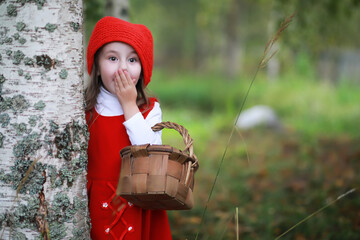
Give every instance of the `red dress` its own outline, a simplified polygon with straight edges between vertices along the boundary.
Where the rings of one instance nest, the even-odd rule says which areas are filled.
[[[145,210],[135,206],[120,197],[116,196],[116,192],[121,166],[121,160],[119,152],[122,148],[131,144],[123,124],[124,120],[124,115],[110,117],[100,116],[93,107],[92,115],[89,111],[86,114],[90,136],[88,148],[88,172],[87,176],[88,184],[89,211],[92,225],[91,236],[93,240],[111,239],[120,240],[164,240],[171,239],[171,234],[166,211],[158,210]],[[150,110],[143,114],[145,119]]]

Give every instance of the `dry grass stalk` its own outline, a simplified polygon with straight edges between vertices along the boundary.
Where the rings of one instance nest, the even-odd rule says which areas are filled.
[[[30,175],[32,171],[33,171],[36,164],[41,158],[41,156],[37,158],[32,162],[32,163],[29,168],[26,172],[24,177],[21,180],[16,190],[16,197],[15,199],[19,198],[18,197],[18,195],[22,187]]]
[[[239,210],[237,206],[236,208],[236,212],[235,216],[236,222],[236,239],[239,240]]]
[[[47,209],[47,205],[45,201],[45,196],[43,192],[40,192],[39,195],[40,202],[38,212],[39,213],[35,218],[38,229],[41,234],[42,238],[45,240],[50,240],[50,236],[49,225],[47,219],[47,214],[48,210]],[[46,174],[45,172],[44,170],[44,174]]]
[[[245,150],[247,158],[248,164],[250,167],[250,159],[248,151],[247,152],[246,142],[239,129],[240,128],[236,128],[236,130],[243,142],[245,146]]]
[[[267,43],[265,47],[264,52],[262,56],[259,64],[259,68],[261,69],[265,67],[269,61],[278,51],[278,50],[273,51],[275,52],[270,53],[274,45],[279,38],[282,32],[288,27],[295,15],[295,11],[292,15],[286,18],[285,19],[280,25],[280,26],[275,34]]]
[[[45,200],[45,196],[43,192],[42,191],[39,193],[39,197],[40,201],[38,213],[39,213],[35,218],[38,229],[41,234],[42,238],[45,240],[50,240],[50,235],[49,226],[47,220],[47,206]],[[38,156],[32,163],[29,168],[26,172],[24,177],[21,180],[16,190],[16,195],[14,199],[14,201],[9,211],[13,211],[15,204],[18,199],[18,195],[24,184],[27,180],[34,169],[36,164],[41,158],[41,156]],[[5,230],[4,226],[2,233],[1,231],[0,239],[3,239],[3,235]],[[46,178],[46,173],[44,170],[43,174],[45,178],[44,182],[45,184]],[[12,228],[10,225],[10,230],[9,239],[11,236]]]
[[[280,235],[276,238],[274,239],[277,240],[284,236],[298,226],[304,222],[308,220],[312,217],[330,206],[334,204],[341,199],[346,196],[352,193],[357,190],[354,188],[341,195],[334,200],[330,202],[321,208],[311,214],[296,224],[294,225],[286,231]]]

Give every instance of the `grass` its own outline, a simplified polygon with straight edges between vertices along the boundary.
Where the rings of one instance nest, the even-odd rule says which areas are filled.
[[[240,78],[234,82],[227,81],[222,76],[210,75],[177,74],[173,75],[163,72],[155,72],[150,86],[160,99],[164,121],[171,121],[184,125],[194,139],[194,148],[200,162],[200,168],[196,175],[195,197],[196,205],[192,211],[171,211],[169,215],[174,239],[194,239],[198,231],[200,239],[236,239],[236,227],[239,228],[240,239],[274,239],[300,221],[350,189],[359,187],[360,180],[355,171],[360,165],[359,161],[360,156],[358,127],[360,94],[360,85],[352,85],[345,83],[334,85],[295,75],[282,76],[276,82],[269,82],[260,73],[251,90],[245,108],[260,104],[272,107],[278,115],[287,130],[282,135],[264,128],[236,132],[233,137],[205,216],[203,227],[199,229],[203,209],[208,197],[217,169],[237,113],[250,83],[247,78]],[[360,239],[360,206],[359,195],[356,191],[298,226],[280,239]],[[170,130],[163,130],[163,142],[179,148],[183,148],[181,137]],[[235,211],[238,207],[239,225],[235,223]]]

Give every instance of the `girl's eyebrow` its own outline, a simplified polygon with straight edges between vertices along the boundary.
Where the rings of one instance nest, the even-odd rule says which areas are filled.
[[[118,52],[115,50],[110,50],[112,49],[108,50],[105,50],[104,53],[106,54],[113,53],[117,54]]]
[[[119,52],[115,50],[109,49],[111,50],[106,50],[105,49],[104,54],[109,54],[113,53],[114,54],[118,54]],[[134,54],[136,54],[138,56],[137,52],[134,50],[130,52],[129,55]]]
[[[134,50],[130,52],[130,54],[134,54],[138,55],[136,51]]]

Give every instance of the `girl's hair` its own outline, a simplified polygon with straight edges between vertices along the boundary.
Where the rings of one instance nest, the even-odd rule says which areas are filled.
[[[101,51],[103,47],[102,47],[95,53],[94,58],[94,62],[91,73],[90,77],[90,81],[87,86],[85,90],[85,111],[91,111],[95,106],[97,103],[97,99],[98,95],[100,92],[100,87],[103,86],[102,80],[100,75],[96,75],[99,69],[98,58]],[[146,92],[145,90],[146,86],[145,86],[143,73],[142,71],[139,80],[136,85],[137,95],[137,101],[136,99],[137,106],[145,111],[149,109],[150,103],[150,98]]]

